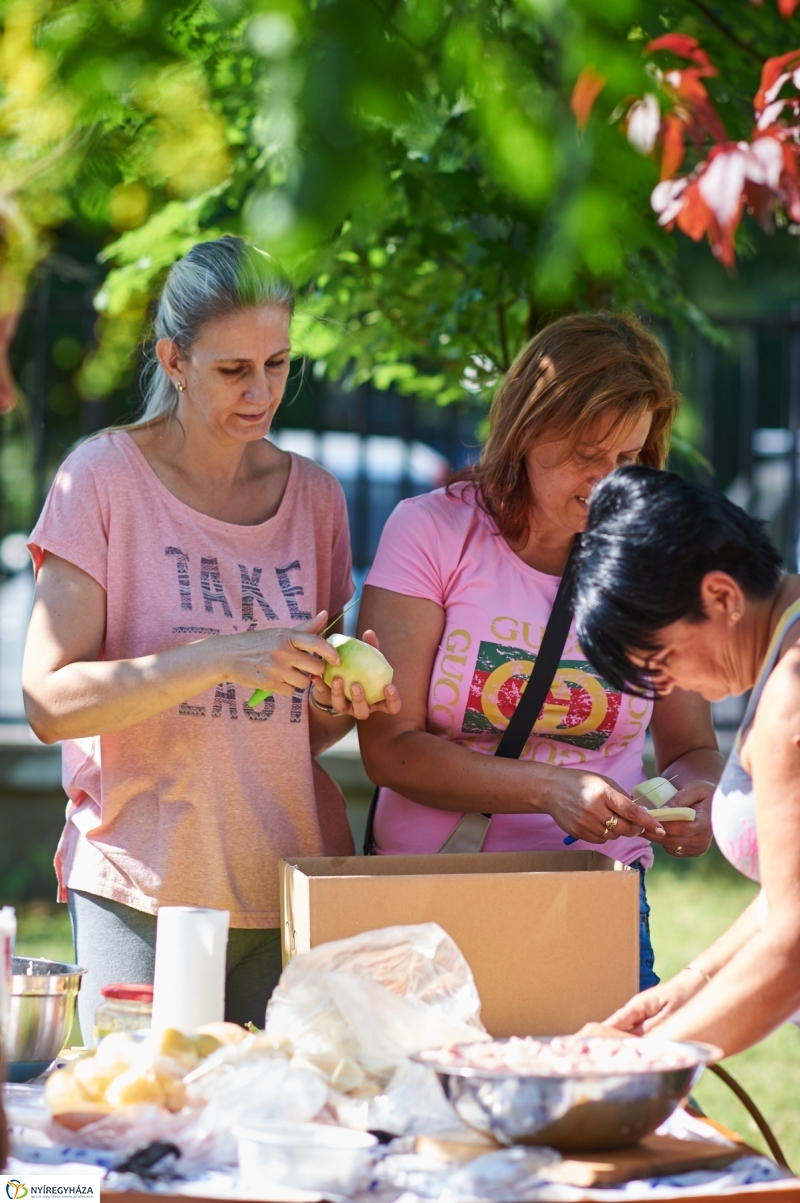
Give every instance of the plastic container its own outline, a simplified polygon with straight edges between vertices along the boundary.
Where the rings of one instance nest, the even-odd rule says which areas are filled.
[[[124,1032],[131,1033],[138,1030],[151,1027],[153,1004],[153,986],[149,984],[114,983],[101,987],[102,1001],[95,1010],[94,1043],[98,1044],[102,1038],[112,1032]]]
[[[261,1128],[237,1126],[232,1130],[238,1144],[239,1168],[239,1188],[246,1193],[256,1193],[273,1184],[306,1191],[329,1192],[341,1195],[350,1194],[369,1165],[370,1151],[377,1143],[376,1137],[367,1132],[314,1123],[277,1125]]]

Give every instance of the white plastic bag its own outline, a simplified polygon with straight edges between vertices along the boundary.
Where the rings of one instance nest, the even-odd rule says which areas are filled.
[[[429,1068],[407,1061],[397,1069],[386,1091],[369,1100],[365,1127],[372,1131],[380,1131],[406,1136],[458,1131],[465,1126],[452,1105],[445,1096],[435,1072]]]
[[[231,1131],[236,1125],[245,1121],[252,1126],[269,1125],[280,1122],[306,1122],[314,1120],[326,1105],[328,1092],[327,1086],[318,1073],[293,1067],[286,1058],[268,1055],[255,1049],[249,1056],[231,1064],[222,1065],[202,1083],[206,1104],[189,1130],[185,1133],[182,1145],[185,1159],[208,1165],[220,1166],[237,1164],[237,1146]]]
[[[435,923],[384,928],[322,945],[295,957],[285,969],[267,1009],[266,1033],[272,1042],[331,1071],[345,1057],[355,1060],[371,1077],[386,1084],[396,1068],[410,1055],[431,1047],[489,1039],[480,1020],[480,1001],[470,968],[454,941]]]
[[[480,1001],[469,966],[454,941],[435,923],[385,928],[319,946],[295,958],[286,968],[267,1008],[266,1037],[291,1055],[294,1066],[314,1066],[330,1086],[329,1109],[339,1124],[379,1129],[399,1135],[455,1129],[462,1126],[432,1070],[414,1064],[407,1058],[423,1049],[489,1039],[480,1020]]]

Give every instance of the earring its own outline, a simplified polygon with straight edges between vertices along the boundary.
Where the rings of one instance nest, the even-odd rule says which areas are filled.
[[[176,381],[176,389],[181,393],[185,392],[185,384],[181,381]]]
[[[730,611],[730,618],[732,622],[737,622],[741,619],[742,615],[738,608]]]

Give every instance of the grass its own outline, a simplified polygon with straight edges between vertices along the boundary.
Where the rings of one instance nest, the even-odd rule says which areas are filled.
[[[14,955],[46,958],[70,963],[74,962],[74,950],[70,920],[66,905],[43,902],[17,904],[18,931]]]
[[[697,862],[680,862],[659,853],[654,869],[648,876],[648,891],[652,908],[651,927],[656,957],[656,969],[662,978],[669,977],[710,944],[744,910],[757,889],[733,871],[715,850]],[[791,1166],[800,1170],[800,1031],[787,1024],[755,1048],[726,1060],[725,1065],[754,1099],[772,1127]],[[19,932],[17,946],[19,955],[37,955],[70,961],[73,956],[71,930],[66,906],[35,902],[18,908]],[[752,1120],[733,1094],[714,1075],[706,1074],[697,1087],[696,1098],[707,1114],[740,1133],[756,1147],[767,1150]]]
[[[74,949],[70,919],[67,906],[43,901],[16,905],[18,930],[14,953],[19,956],[41,957],[74,964]],[[76,1012],[70,1034],[66,1041],[67,1046],[80,1046],[83,1042]]]

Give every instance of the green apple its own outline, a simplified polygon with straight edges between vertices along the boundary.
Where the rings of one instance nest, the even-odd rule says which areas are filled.
[[[632,792],[632,797],[635,802],[650,809],[662,807],[670,801],[678,792],[669,781],[662,777],[654,777],[635,786]]]
[[[352,700],[351,686],[356,682],[362,686],[366,700],[371,705],[383,701],[385,688],[393,681],[393,668],[380,651],[369,644],[355,638],[339,634],[332,634],[327,641],[338,651],[341,663],[337,666],[328,664],[323,673],[323,680],[330,688],[335,678],[341,678],[344,683],[344,692],[347,699]]]

